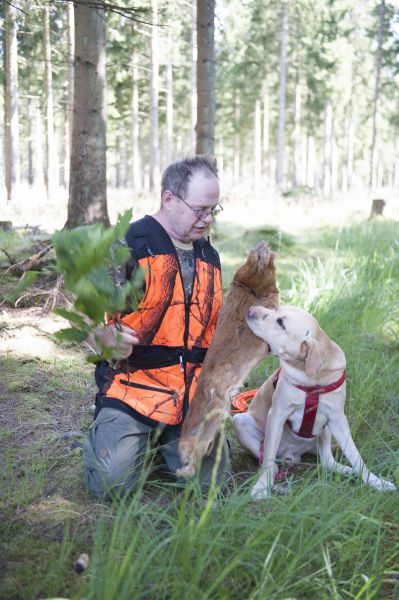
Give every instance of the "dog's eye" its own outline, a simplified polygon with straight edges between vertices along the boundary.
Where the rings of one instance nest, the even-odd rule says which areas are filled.
[[[276,322],[277,322],[277,324],[285,330],[286,329],[284,325],[283,320],[282,318],[278,318]]]

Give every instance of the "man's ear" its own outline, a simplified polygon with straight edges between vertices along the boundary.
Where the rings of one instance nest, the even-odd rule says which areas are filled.
[[[301,342],[300,347],[300,357],[305,360],[305,371],[306,375],[311,378],[315,378],[320,371],[322,370],[323,366],[323,360],[321,352],[321,347],[319,343],[316,339],[310,337]]]
[[[162,206],[165,210],[169,210],[173,201],[174,198],[172,192],[168,190],[165,190],[163,194],[162,193],[161,202]]]

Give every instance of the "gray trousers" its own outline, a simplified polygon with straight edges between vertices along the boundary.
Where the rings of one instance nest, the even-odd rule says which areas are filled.
[[[88,489],[96,497],[111,497],[115,494],[124,495],[133,491],[151,458],[149,450],[154,449],[160,456],[168,472],[178,480],[176,473],[181,464],[178,454],[179,434],[144,424],[128,414],[114,408],[104,407],[99,413],[91,428],[83,446],[84,473]],[[199,475],[202,493],[206,494],[210,485],[217,458],[218,440],[216,440],[211,454],[202,460]],[[217,466],[216,481],[220,487],[227,482],[231,471],[230,449],[226,438],[223,442],[220,460]]]

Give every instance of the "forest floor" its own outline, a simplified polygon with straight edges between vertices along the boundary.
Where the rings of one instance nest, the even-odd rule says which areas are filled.
[[[212,515],[158,473],[143,485],[127,507],[97,502],[86,491],[82,470],[81,445],[91,423],[95,390],[92,366],[85,362],[85,350],[74,346],[60,346],[52,334],[67,323],[42,307],[51,295],[22,298],[17,308],[7,301],[0,306],[0,400],[1,410],[0,445],[2,472],[0,504],[0,598],[6,600],[49,598],[126,599],[271,598],[394,598],[399,592],[398,506],[393,494],[382,495],[349,480],[323,475],[312,459],[300,466],[287,485],[287,495],[264,506],[255,505],[248,499],[248,481],[257,471],[256,461],[246,455],[233,439],[233,471],[235,482],[223,509]],[[245,206],[245,228],[234,216],[239,204],[214,228],[214,243],[221,250],[225,287],[253,244],[266,238],[279,253],[278,278],[283,301],[303,306],[322,319],[323,327],[344,347],[349,363],[350,420],[354,434],[373,470],[391,478],[398,475],[398,321],[397,317],[399,224],[391,219],[368,223],[364,220],[369,209],[353,213],[339,204],[331,207],[330,222],[340,223],[337,228],[319,226],[329,221],[324,211],[307,205],[306,229],[270,226],[261,209],[257,216],[250,205]],[[0,233],[0,246],[19,261],[28,255],[38,236],[24,230]],[[254,370],[245,385],[258,387],[277,362],[270,359]],[[83,551],[90,555],[90,566],[82,575],[75,572],[72,564]],[[16,279],[7,274],[0,285],[3,296],[15,285]],[[285,206],[290,221],[299,209],[296,202]],[[376,396],[387,399],[382,411],[377,409]],[[368,384],[371,373],[379,383],[378,390]],[[313,540],[303,542],[304,530]],[[292,558],[296,552],[304,566]],[[127,570],[126,559],[136,566]],[[384,265],[372,256],[384,257]],[[389,214],[398,214],[396,204]]]

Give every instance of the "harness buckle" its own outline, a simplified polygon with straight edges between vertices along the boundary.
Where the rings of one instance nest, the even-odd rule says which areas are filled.
[[[184,367],[183,355],[179,352],[178,354],[179,358],[180,367],[181,369],[181,371],[183,374],[185,370]]]

